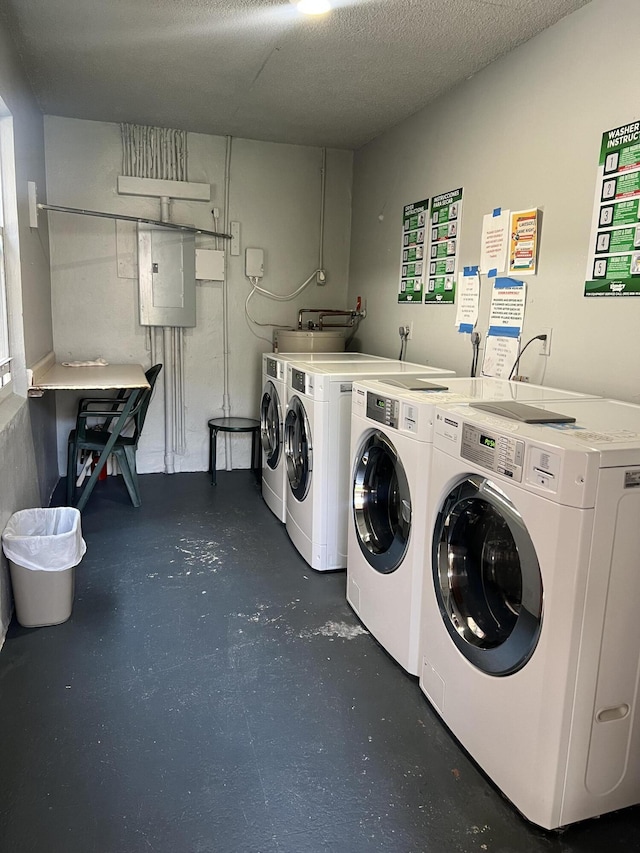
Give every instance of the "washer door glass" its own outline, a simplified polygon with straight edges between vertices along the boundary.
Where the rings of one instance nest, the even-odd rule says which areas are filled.
[[[468,660],[481,670],[494,675],[508,675],[523,667],[534,651],[540,633],[542,614],[542,580],[535,549],[521,516],[506,495],[487,479],[472,474],[458,483],[444,501],[436,521],[433,543],[433,572],[436,594],[444,623],[455,644]]]
[[[288,479],[292,493],[297,500],[303,501],[309,490],[312,473],[312,447],[310,429],[304,406],[298,397],[294,396],[290,402],[285,421],[284,434],[284,447]]]
[[[408,547],[411,525],[411,501],[407,479],[404,468],[391,442],[381,432],[376,431],[363,441],[355,461],[352,499],[356,536],[362,553],[373,568],[382,573],[392,573],[401,563]]]
[[[262,396],[260,417],[261,423],[261,440],[264,459],[269,468],[273,469],[277,467],[280,458],[282,442],[281,437],[282,423],[278,393],[273,383],[269,381],[266,385]]]

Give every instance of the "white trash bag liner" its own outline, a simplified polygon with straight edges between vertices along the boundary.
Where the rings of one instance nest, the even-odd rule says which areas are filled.
[[[28,569],[44,571],[62,571],[78,565],[86,551],[86,545],[81,532],[81,516],[78,509],[70,507],[28,509],[16,512],[10,518],[2,535],[3,550],[7,558],[14,563]]]

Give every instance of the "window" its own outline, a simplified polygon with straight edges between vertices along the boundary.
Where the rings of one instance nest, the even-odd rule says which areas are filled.
[[[8,323],[7,298],[6,287],[4,239],[3,192],[2,155],[2,150],[0,147],[0,389],[8,384],[11,378],[10,365],[11,365]]]
[[[0,400],[15,391],[16,369],[16,356],[20,356],[17,363],[24,363],[23,344],[21,330],[14,321],[22,315],[20,292],[21,288],[16,187],[16,174],[13,117],[3,101],[0,97]]]

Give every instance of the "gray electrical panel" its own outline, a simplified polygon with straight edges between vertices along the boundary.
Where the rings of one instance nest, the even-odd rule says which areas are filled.
[[[156,326],[195,327],[196,320],[195,235],[141,223],[138,226],[138,259],[139,279],[140,325]]]

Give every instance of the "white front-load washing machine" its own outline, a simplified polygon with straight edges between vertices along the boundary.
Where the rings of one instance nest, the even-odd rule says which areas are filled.
[[[435,405],[480,400],[533,402],[584,398],[582,394],[518,382],[488,378],[446,378],[429,380],[415,377],[354,382],[352,398],[351,446],[352,473],[347,543],[347,600],[368,630],[397,662],[412,675],[419,675],[419,650],[421,598],[425,566],[428,509],[427,488],[430,479]]]
[[[304,353],[263,353],[262,358],[262,393],[260,412],[262,455],[262,495],[267,505],[276,516],[284,523],[286,519],[286,485],[287,477],[282,444],[284,419],[286,411],[286,364],[303,359],[311,363],[351,363],[389,361],[387,358],[361,353],[340,352]]]
[[[453,375],[453,371],[397,361],[345,365],[296,363],[288,365],[287,402],[284,435],[284,443],[288,482],[286,505],[286,528],[292,542],[310,566],[319,571],[342,569],[346,567],[347,523],[349,508],[351,391],[353,381],[359,378],[421,374],[426,377]]]
[[[638,713],[640,654],[640,407],[611,400],[536,403],[536,407],[576,418],[575,423],[546,425],[524,423],[466,406],[437,408],[429,496],[432,507],[429,582],[423,588],[420,686],[455,737],[525,817],[548,830],[640,802],[640,719]]]

